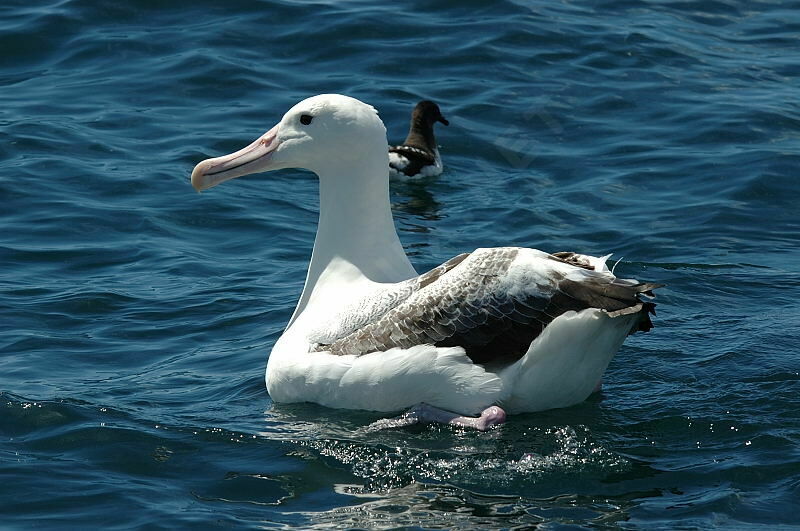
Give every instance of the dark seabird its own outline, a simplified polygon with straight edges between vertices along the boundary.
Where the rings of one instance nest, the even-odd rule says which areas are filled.
[[[403,178],[435,176],[442,173],[442,165],[433,130],[434,125],[437,121],[445,125],[450,125],[441,113],[437,104],[427,99],[417,104],[412,113],[409,132],[405,140],[402,144],[389,147],[389,155],[390,175]]]

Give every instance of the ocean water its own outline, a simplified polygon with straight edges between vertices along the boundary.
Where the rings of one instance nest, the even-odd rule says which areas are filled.
[[[800,3],[749,1],[437,1],[433,2],[165,1],[6,0],[0,14],[0,528],[146,529],[199,527],[406,528],[622,528],[626,529],[793,528],[800,508],[800,136]],[[307,405],[275,406],[264,388],[264,365],[301,291],[318,213],[315,176],[296,169],[238,179],[200,195],[189,186],[189,172],[199,160],[238,149],[265,131],[296,101],[324,91],[349,94],[378,107],[392,141],[403,140],[412,104],[425,97],[437,101],[452,125],[436,129],[446,170],[440,177],[392,184],[392,201],[400,236],[419,271],[479,246],[516,245],[599,254],[613,252],[618,274],[662,283],[655,330],[630,337],[607,370],[603,392],[572,408],[510,417],[508,424],[485,434],[435,425],[370,433],[364,428],[381,415]]]

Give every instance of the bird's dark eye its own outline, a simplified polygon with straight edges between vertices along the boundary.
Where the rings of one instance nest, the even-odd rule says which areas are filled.
[[[307,114],[303,114],[302,116],[301,114],[300,120],[301,124],[305,125],[309,125],[312,121],[313,120],[313,116]]]

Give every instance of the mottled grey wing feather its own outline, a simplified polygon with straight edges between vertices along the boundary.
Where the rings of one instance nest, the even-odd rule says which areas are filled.
[[[504,248],[481,253],[480,257],[469,261],[469,268],[459,267],[468,255],[462,255],[419,277],[419,290],[402,303],[361,328],[329,344],[318,345],[315,350],[325,350],[338,355],[359,355],[396,347],[407,348],[424,343],[442,347],[461,346],[473,362],[481,364],[513,362],[525,354],[530,344],[552,320],[568,311],[579,311],[591,307],[606,310],[611,316],[638,312],[642,316],[634,330],[647,330],[653,326],[647,314],[653,312],[654,304],[639,300],[638,295],[658,286],[651,284],[630,284],[609,281],[608,275],[585,275],[587,280],[575,281],[553,271],[547,284],[530,286],[511,294],[501,288],[501,279],[518,253],[516,249]]]

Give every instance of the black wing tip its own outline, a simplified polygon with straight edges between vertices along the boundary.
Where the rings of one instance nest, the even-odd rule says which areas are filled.
[[[654,325],[650,317],[651,314],[656,316],[655,303],[649,302],[642,302],[642,309],[640,313],[640,318],[635,326],[631,330],[630,334],[637,332],[647,332],[654,328]]]
[[[655,327],[649,315],[656,316],[656,303],[639,299],[638,295],[642,295],[650,299],[656,298],[655,290],[667,286],[663,283],[647,282],[642,282],[632,287],[636,290],[640,308],[639,313],[640,318],[631,330],[630,334],[637,332],[647,332]]]
[[[656,316],[656,304],[653,302],[640,300],[637,296],[638,304],[638,312],[630,312],[633,313],[638,313],[639,317],[638,321],[632,328],[628,335],[638,332],[647,332],[654,328],[654,324],[651,319],[650,315]],[[647,289],[637,292],[650,298],[655,298],[655,294],[651,290],[664,286],[663,284],[649,283],[636,286],[639,287],[646,287]]]

